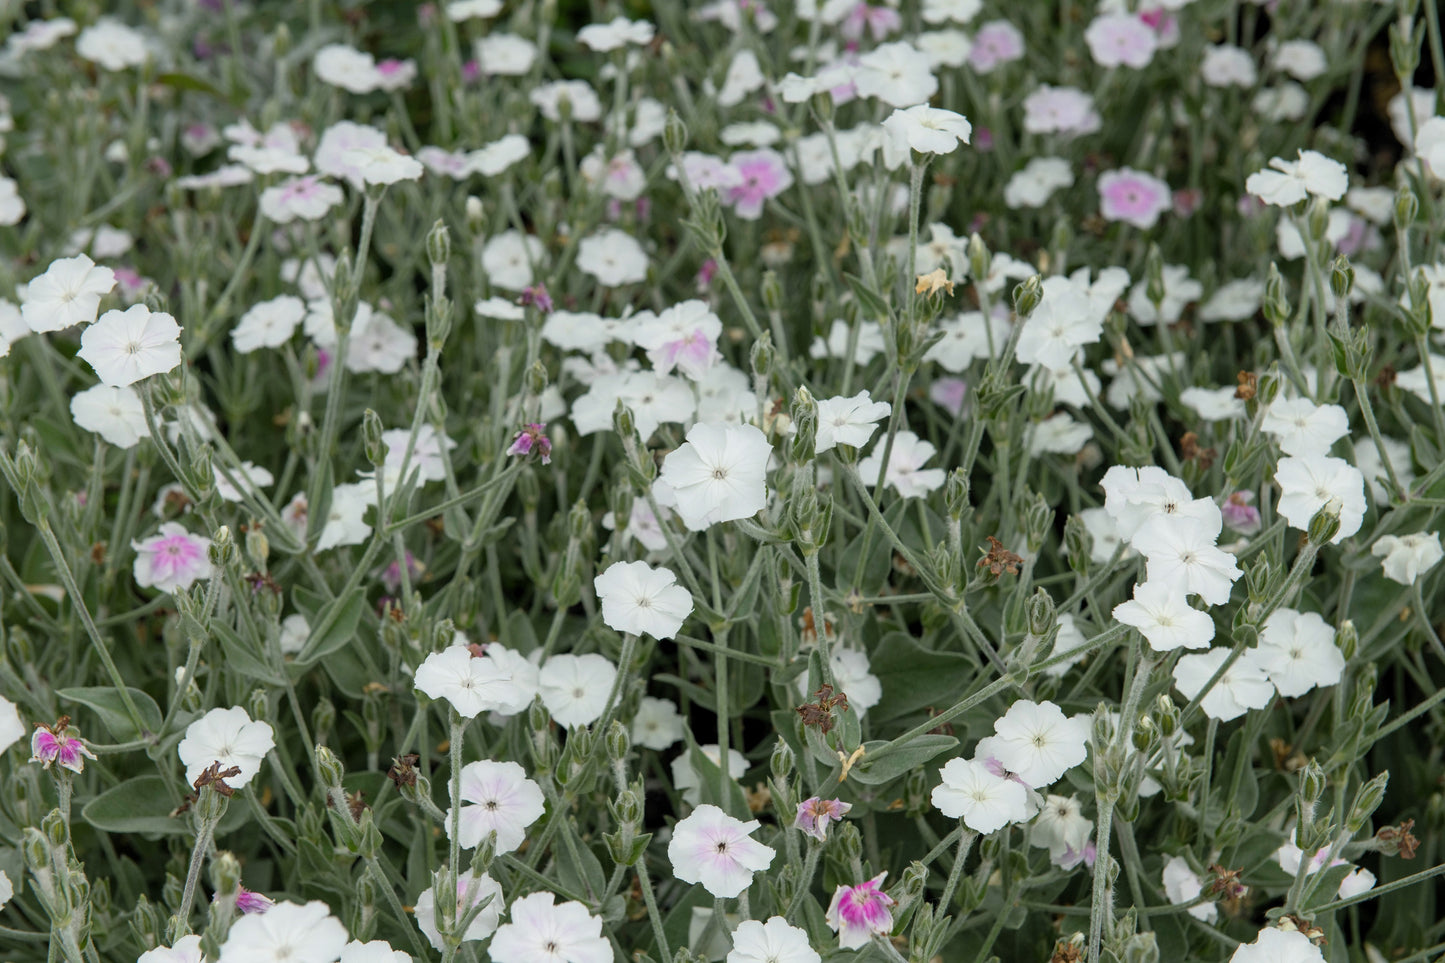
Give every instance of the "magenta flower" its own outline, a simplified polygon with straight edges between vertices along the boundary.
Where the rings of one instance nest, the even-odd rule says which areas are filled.
[[[874,933],[886,936],[892,930],[893,920],[890,908],[895,905],[895,901],[884,893],[880,888],[886,872],[856,886],[838,886],[825,917],[828,924],[838,935],[840,948],[857,949],[866,945]]]
[[[765,200],[779,195],[792,185],[793,179],[781,154],[769,149],[733,153],[729,160],[729,166],[740,176],[741,182],[729,189],[727,200],[733,205],[736,215],[745,220],[755,220],[760,218]]]
[[[798,805],[795,827],[808,835],[821,841],[826,840],[827,825],[832,821],[838,821],[852,809],[851,804],[836,799],[824,800],[816,796],[804,801]]]
[[[392,561],[383,572],[381,578],[389,593],[396,593],[401,584],[401,570],[398,561]],[[411,552],[407,551],[405,557],[408,577],[413,583],[425,572],[425,565],[418,561]]]
[[[275,901],[261,893],[240,887],[236,899],[236,909],[244,915],[265,913],[275,905]]]
[[[529,306],[535,307],[539,313],[545,315],[551,313],[554,309],[554,303],[545,285],[540,283],[524,289],[517,303],[524,307]]]
[[[70,735],[69,717],[63,716],[52,726],[38,724],[32,738],[32,762],[39,762],[47,770],[56,762],[63,768],[76,773],[83,772],[85,758],[96,759],[95,755],[87,748],[77,735]]]
[[[1173,207],[1173,197],[1167,182],[1128,167],[1102,173],[1098,180],[1102,216],[1108,221],[1121,221],[1142,229],[1153,228],[1161,215]]]
[[[512,456],[523,456],[531,454],[534,450],[540,455],[542,463],[546,465],[550,463],[551,443],[545,432],[546,427],[545,423],[528,423],[517,435],[505,453]]]
[[[929,386],[929,397],[955,417],[960,416],[967,400],[968,386],[964,379],[944,377],[935,379]]]
[[[131,543],[137,555],[134,565],[136,583],[142,587],[153,587],[169,593],[188,588],[197,580],[211,578],[212,569],[208,556],[210,540],[204,537],[190,534],[179,523],[169,522],[162,525],[159,534],[148,539]]]
[[[716,274],[718,269],[717,261],[709,257],[701,266],[697,274],[696,281],[699,292],[706,292],[709,288],[712,280]]]
[[[1244,535],[1252,535],[1261,528],[1261,516],[1259,510],[1250,504],[1254,498],[1254,493],[1249,491],[1237,491],[1230,494],[1221,508],[1224,523],[1234,530]]]

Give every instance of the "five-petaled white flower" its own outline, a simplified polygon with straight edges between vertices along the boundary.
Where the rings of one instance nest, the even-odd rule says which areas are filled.
[[[616,631],[641,635],[646,634],[658,639],[674,638],[693,609],[691,592],[677,584],[675,573],[664,567],[652,568],[644,562],[615,562],[594,579],[594,588],[602,604],[603,621]]]
[[[735,898],[752,883],[753,873],[768,869],[776,854],[773,849],[751,838],[750,834],[762,825],[757,820],[744,822],[729,815],[717,806],[705,804],[698,807],[685,819],[676,824],[668,848],[668,855],[677,878],[689,883],[699,883],[716,898]]]
[[[1005,768],[1035,789],[1054,783],[1067,771],[1086,760],[1088,729],[1066,716],[1053,702],[1036,703],[1021,699],[1012,704],[1006,714],[995,721],[994,755]]]
[[[1404,585],[1411,585],[1445,557],[1438,532],[1418,532],[1402,536],[1386,535],[1377,539],[1370,552],[1373,556],[1381,559],[1385,577]]]
[[[417,669],[414,677],[415,687],[434,700],[446,699],[459,714],[469,719],[483,712],[502,710],[517,701],[517,686],[513,679],[513,672],[489,655],[475,655],[466,645],[455,645],[429,655]]]
[[[558,904],[551,892],[534,892],[513,902],[509,910],[510,921],[498,928],[488,949],[488,956],[495,963],[610,963],[614,958],[611,945],[602,934],[602,920],[590,914],[585,904],[573,901]]]
[[[962,820],[970,829],[983,834],[993,833],[1009,823],[1022,821],[1028,817],[1027,791],[1023,784],[995,773],[984,762],[954,758],[941,769],[942,783],[933,789],[931,799],[934,806],[945,816]]]
[[[821,453],[842,444],[859,449],[868,442],[878,427],[877,422],[891,413],[891,405],[887,402],[873,402],[868,391],[864,390],[851,397],[838,396],[817,402],[817,419],[815,441],[815,453]]]
[[[751,425],[711,425],[699,423],[689,430],[684,444],[666,456],[658,480],[667,490],[667,499],[690,530],[700,531],[720,522],[751,517],[765,507],[767,496],[765,476],[772,447],[761,430]]]
[[[52,261],[45,273],[33,279],[27,286],[21,309],[24,322],[33,332],[40,333],[62,330],[74,325],[95,321],[101,298],[115,287],[115,274],[110,268],[96,265],[87,255],[79,255]]]
[[[253,721],[243,707],[214,708],[189,725],[184,738],[177,747],[178,756],[186,768],[186,782],[192,785],[200,775],[215,762],[222,770],[237,766],[241,772],[224,780],[231,789],[244,788],[259,771],[265,757],[275,745],[273,728],[265,721]]]
[[[335,963],[348,941],[346,929],[323,901],[312,901],[305,904],[280,901],[266,912],[244,915],[234,922],[220,950],[219,963]]]
[[[77,356],[89,363],[103,382],[113,387],[125,387],[152,375],[171,371],[181,364],[180,328],[173,316],[164,312],[152,312],[144,304],[136,304],[123,311],[111,310],[102,315],[97,322],[84,330]]]
[[[528,778],[522,766],[515,762],[483,760],[464,765],[460,778],[460,799],[464,802],[459,819],[459,841],[463,849],[475,848],[492,832],[496,833],[495,853],[500,854],[512,852],[520,847],[526,835],[526,829],[542,815],[545,809],[545,797],[538,784]],[[449,839],[452,831],[452,810],[448,808],[444,826]]]

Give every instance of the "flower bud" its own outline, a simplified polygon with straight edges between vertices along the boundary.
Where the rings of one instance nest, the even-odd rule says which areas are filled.
[[[433,297],[429,294],[425,299],[424,319],[427,342],[430,350],[440,351],[449,336],[452,326],[454,307],[452,301],[444,296]]]
[[[483,203],[480,198],[473,195],[467,197],[465,204],[465,216],[468,229],[473,236],[479,239],[485,236],[487,225],[487,216]]]
[[[614,428],[618,435],[625,440],[635,439],[636,432],[635,418],[630,408],[619,398],[613,413],[613,422]]]
[[[1340,520],[1341,500],[1336,497],[1331,499],[1317,511],[1308,523],[1307,536],[1311,544],[1322,545],[1330,543],[1339,531],[1340,527]]]
[[[1307,226],[1310,242],[1317,244],[1325,240],[1329,222],[1329,213],[1330,207],[1328,199],[1316,197],[1309,205],[1307,217]]]
[[[775,352],[770,333],[765,331],[755,340],[750,352],[750,360],[751,368],[755,381],[760,381],[764,386],[768,383],[775,356]]]
[[[1015,286],[1013,293],[1013,300],[1015,312],[1020,319],[1027,318],[1034,310],[1042,299],[1041,276],[1035,275]]]
[[[1332,292],[1337,300],[1347,300],[1354,286],[1355,278],[1355,273],[1347,257],[1341,253],[1334,261],[1331,266],[1330,283]]]
[[[977,283],[983,283],[989,274],[991,263],[991,255],[987,247],[979,234],[975,232],[970,235],[967,245],[967,256],[971,275]]]
[[[610,724],[604,739],[609,759],[612,763],[620,763],[625,761],[629,753],[631,744],[627,727],[617,720],[613,720]],[[621,665],[618,671],[627,671],[627,667]]]
[[[1353,835],[1359,833],[1370,817],[1382,802],[1389,779],[1389,771],[1384,771],[1362,786],[1356,795],[1346,822],[1346,829]]]
[[[234,898],[239,889],[242,875],[241,866],[235,855],[227,851],[220,851],[212,858],[209,869],[210,881],[216,896],[223,899]]]
[[[1064,546],[1070,569],[1079,575],[1087,576],[1092,562],[1093,538],[1081,516],[1072,515],[1066,520],[1064,534]]]
[[[1157,943],[1157,938],[1153,932],[1135,933],[1125,940],[1122,950],[1118,955],[1122,963],[1157,963],[1160,959],[1160,950]]]
[[[1284,280],[1275,263],[1271,262],[1266,282],[1265,294],[1262,306],[1265,318],[1271,325],[1282,325],[1289,319],[1290,307],[1284,286]]]
[[[449,231],[443,219],[438,218],[426,236],[426,249],[429,261],[434,266],[445,266],[450,258],[450,240]]]
[[[64,851],[69,842],[69,828],[59,809],[52,809],[42,820],[41,827],[49,846],[53,849]]]
[[[687,126],[675,109],[670,109],[667,116],[663,132],[663,142],[668,153],[676,159],[687,146],[689,135]]]
[[[1335,641],[1347,663],[1353,661],[1358,652],[1359,642],[1359,634],[1353,620],[1347,619],[1339,626]]]
[[[203,500],[214,488],[214,473],[212,461],[213,450],[209,444],[203,444],[193,450],[189,467],[192,483],[199,497]]]
[[[1170,695],[1166,692],[1161,694],[1156,701],[1154,716],[1157,722],[1161,735],[1166,738],[1173,736],[1178,729],[1180,718],[1180,711]]]
[[[764,272],[761,284],[761,299],[766,309],[772,313],[778,313],[782,311],[783,305],[783,294],[781,282],[775,271],[768,270]]]
[[[335,725],[336,715],[336,708],[330,699],[323,696],[319,698],[312,712],[312,736],[318,739],[324,738],[325,734],[331,731]]]
[[[926,885],[929,874],[928,868],[922,862],[915,860],[908,865],[904,870],[895,893],[895,898],[900,907],[900,915],[903,910],[923,896],[926,889]]]
[[[796,761],[795,754],[792,749],[784,739],[780,738],[775,743],[770,759],[770,770],[774,781],[781,785],[789,779],[794,769]]]
[[[1409,83],[1420,63],[1422,42],[1426,25],[1423,21],[1414,24],[1411,20],[1398,20],[1389,26],[1389,51],[1394,74],[1402,87]]]
[[[269,557],[269,540],[261,528],[253,526],[246,532],[245,543],[245,550],[248,560],[252,567],[261,572],[266,570]]]
[[[382,437],[384,429],[380,417],[375,410],[369,408],[364,411],[362,427],[362,435],[364,451],[368,461],[374,469],[379,469],[385,464],[388,448]]]
[[[1261,553],[1252,564],[1246,568],[1246,583],[1249,600],[1256,604],[1262,604],[1271,596],[1273,589],[1273,566],[1266,553]]]
[[[1151,304],[1159,311],[1167,293],[1163,276],[1164,265],[1162,255],[1157,243],[1151,243],[1146,254],[1145,270],[1146,284],[1146,296]]]
[[[1029,501],[1023,512],[1023,523],[1027,538],[1029,551],[1034,554],[1042,547],[1043,543],[1054,523],[1055,511],[1053,507],[1041,493],[1030,493]]]
[[[526,374],[526,389],[529,395],[536,397],[541,395],[547,389],[549,382],[546,366],[538,359],[529,368]]]
[[[1041,638],[1047,636],[1056,626],[1055,604],[1049,593],[1043,588],[1038,588],[1028,600],[1026,609],[1028,629],[1029,634]]]
[[[1131,736],[1134,747],[1141,753],[1147,755],[1152,754],[1161,742],[1160,728],[1149,715],[1144,715],[1139,720]]]
[[[344,768],[341,762],[329,748],[323,745],[317,745],[314,750],[319,771],[326,785],[333,790],[340,790],[344,773]]]
[[[799,386],[795,394],[790,415],[795,432],[790,445],[791,460],[796,464],[806,464],[812,461],[815,456],[817,421],[817,406],[813,397],[806,387]]]
[[[266,719],[272,716],[267,693],[263,688],[256,688],[249,694],[247,706],[249,714],[253,719]]]
[[[213,534],[212,542],[208,550],[208,558],[211,564],[219,569],[227,567],[236,559],[237,549],[229,526],[222,525]]]
[[[1393,212],[1394,224],[1397,231],[1406,231],[1415,223],[1419,212],[1419,200],[1412,188],[1406,185],[1401,187],[1396,194]]]

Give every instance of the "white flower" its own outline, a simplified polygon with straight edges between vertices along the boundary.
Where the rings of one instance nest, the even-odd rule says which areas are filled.
[[[938,452],[932,443],[920,438],[913,431],[903,430],[896,433],[884,479],[884,487],[892,486],[902,498],[922,497],[942,486],[946,474],[942,468],[925,469],[921,467]],[[886,446],[886,439],[879,439],[869,455],[858,462],[857,469],[864,484],[869,487],[875,486],[882,466],[883,450]]]
[[[1230,721],[1244,714],[1248,709],[1260,709],[1268,706],[1275,696],[1275,689],[1253,656],[1253,650],[1246,650],[1245,654],[1236,660],[1202,700],[1200,704],[1207,715],[1220,721]],[[1193,699],[1203,690],[1204,686],[1230,655],[1232,650],[1217,646],[1204,653],[1185,655],[1178,660],[1172,673],[1176,688],[1187,698]]]
[[[259,210],[269,220],[277,224],[288,224],[295,220],[318,221],[343,202],[344,196],[340,188],[322,179],[319,174],[294,178],[264,189],[259,198]]]
[[[53,260],[45,273],[30,281],[22,299],[21,314],[30,331],[38,333],[62,330],[77,324],[93,322],[96,318],[101,297],[112,290],[115,284],[115,274],[110,268],[98,266],[85,254]]]
[[[931,72],[928,59],[916,48],[907,42],[893,42],[879,45],[858,58],[853,78],[859,96],[877,98],[890,106],[903,107],[927,102],[938,91],[938,81]]]
[[[578,79],[546,83],[533,88],[529,95],[530,101],[537,106],[544,118],[554,123],[560,122],[562,115],[562,105],[566,103],[570,107],[572,121],[591,122],[600,119],[602,112],[601,103],[596,92],[587,82]]]
[[[1193,409],[1203,421],[1210,422],[1231,420],[1246,417],[1247,411],[1245,403],[1236,396],[1236,388],[1227,386],[1216,388],[1190,387],[1181,391],[1180,398],[1181,402]]]
[[[1065,716],[1060,708],[1051,702],[1036,703],[1020,699],[1012,704],[1006,714],[995,721],[994,757],[1010,772],[1015,774],[1030,787],[1041,788],[1056,781],[1069,769],[1082,763],[1086,759],[1088,731],[1075,721]]]
[[[584,904],[575,901],[556,904],[554,893],[535,892],[512,902],[509,912],[510,921],[498,929],[487,951],[492,963],[610,963],[614,958],[611,945],[602,934],[602,920],[590,914]]]
[[[0,695],[0,753],[2,753],[27,735],[27,729],[20,718],[18,710],[15,704]]]
[[[891,413],[891,405],[887,402],[873,402],[868,391],[864,390],[852,397],[834,397],[817,402],[817,419],[815,445],[815,453],[821,453],[842,444],[859,449],[868,442],[878,427],[877,422]]]
[[[537,57],[537,46],[528,39],[509,33],[492,33],[475,41],[473,48],[475,58],[481,73],[487,76],[520,76],[528,72]]]
[[[460,777],[460,799],[470,805],[462,806],[459,823],[461,848],[474,849],[491,833],[496,832],[495,853],[501,854],[515,851],[525,839],[526,829],[545,813],[545,800],[541,788],[526,776],[525,770],[517,762],[484,760],[464,765]],[[452,832],[452,809],[448,808],[444,825],[449,840]]]
[[[1335,631],[1318,613],[1279,608],[1269,615],[1260,631],[1258,649],[1254,655],[1256,663],[1261,667],[1282,696],[1299,697],[1317,686],[1335,685],[1340,681],[1346,664],[1344,657],[1335,644]]]
[[[791,925],[781,916],[773,916],[764,923],[753,920],[743,920],[732,934],[733,946],[724,963],[821,963],[821,955],[811,947],[807,931]]]
[[[1163,866],[1162,883],[1166,896],[1170,903],[1177,905],[1190,902],[1202,893],[1202,883],[1199,877],[1190,867],[1186,859],[1181,856],[1173,856]],[[1205,901],[1186,910],[1193,917],[1207,923],[1215,920],[1217,916],[1217,908],[1214,903]]]
[[[1150,581],[1135,584],[1132,599],[1115,607],[1112,614],[1116,620],[1139,629],[1153,650],[1166,653],[1178,648],[1206,648],[1215,635],[1214,621],[1206,613],[1189,607],[1184,591],[1167,583]]]
[[[148,43],[146,35],[114,19],[102,18],[93,25],[84,29],[76,39],[76,51],[78,55],[112,72],[144,65],[149,56]]]
[[[683,738],[685,729],[684,722],[674,701],[644,695],[631,723],[631,737],[634,744],[656,750],[665,750]]]
[[[1021,363],[1029,365],[1036,364],[1052,369],[1068,369],[1082,346],[1098,342],[1102,333],[1102,320],[1083,303],[1073,296],[1062,295],[1056,298],[1044,298],[1024,323],[1016,348],[1016,357]]]
[[[946,817],[962,820],[970,829],[983,834],[992,833],[1013,822],[1021,822],[1028,817],[1027,791],[1021,783],[996,774],[981,762],[956,758],[944,765],[941,771],[942,783],[932,790],[931,803]]]
[[[1296,930],[1287,931],[1271,928],[1262,929],[1253,943],[1239,945],[1230,959],[1230,963],[1325,963],[1325,957],[1306,935]]]
[[[142,402],[134,389],[127,387],[119,388],[101,384],[77,393],[71,398],[70,409],[75,423],[83,429],[99,434],[107,443],[123,449],[133,448],[141,439],[149,436]]]
[[[1246,181],[1246,190],[1270,205],[1288,207],[1311,196],[1337,201],[1343,198],[1348,187],[1348,170],[1343,164],[1315,151],[1300,150],[1296,161],[1288,161],[1277,157],[1270,160],[1269,167],[1251,174]]]
[[[323,901],[312,901],[303,905],[290,902],[277,903],[264,913],[244,914],[233,923],[220,952],[219,963],[335,963],[348,940],[346,929]]]
[[[1083,816],[1081,804],[1076,797],[1049,794],[1046,798],[1043,805],[1034,821],[1030,841],[1031,845],[1048,849],[1051,861],[1058,865],[1082,856],[1092,836],[1093,822]]]
[[[810,357],[818,359],[831,357],[842,359],[847,357],[847,347],[850,337],[850,325],[841,319],[836,319],[831,323],[827,338],[816,337],[810,346]],[[853,359],[858,366],[866,365],[875,357],[885,351],[882,329],[877,323],[859,321]]]
[[[138,957],[137,963],[201,963],[204,959],[201,946],[201,936],[192,934],[181,938],[171,947],[160,946],[145,952]],[[6,900],[0,899],[1,906]],[[9,883],[7,878],[5,884],[7,888]]]
[[[213,466],[213,477],[217,495],[224,501],[235,503],[243,501],[246,495],[259,496],[259,490],[273,485],[274,477],[270,471],[251,462],[241,462],[231,473],[244,488],[244,492],[224,476],[219,465]]]
[[[1344,408],[1334,404],[1316,405],[1305,398],[1277,400],[1269,406],[1261,421],[1261,429],[1275,437],[1282,451],[1289,455],[1326,455],[1335,441],[1349,433],[1349,420]]]
[[[972,131],[971,123],[963,116],[952,111],[921,104],[912,107],[895,109],[882,125],[886,135],[883,144],[885,164],[892,170],[908,160],[911,151],[928,154],[941,155],[953,152],[960,143],[969,144]]]
[[[944,336],[925,354],[925,360],[935,361],[948,372],[963,373],[974,360],[990,358],[993,352],[1001,349],[1007,341],[1009,326],[1007,319],[994,316],[987,318],[980,312],[964,312],[950,319],[940,321],[937,328]]]
[[[574,727],[588,725],[600,718],[605,708],[618,670],[609,660],[598,654],[573,655],[565,654],[552,656],[543,665],[539,674],[539,693],[545,707],[559,726]]]
[[[513,671],[488,654],[476,657],[466,645],[455,645],[429,655],[417,669],[414,676],[415,687],[434,700],[446,699],[459,714],[470,720],[482,712],[501,711],[516,703],[518,694]]]
[[[756,820],[745,822],[732,817],[716,806],[705,804],[697,807],[687,818],[675,824],[668,848],[668,855],[676,877],[684,882],[699,883],[714,897],[735,898],[752,883],[753,873],[768,869],[776,854],[775,850],[749,837],[761,824]]]
[[[185,736],[176,749],[180,759],[186,767],[187,784],[193,784],[200,775],[214,763],[219,763],[222,770],[235,766],[241,769],[240,774],[226,778],[227,785],[234,789],[244,788],[259,771],[265,757],[275,745],[273,729],[268,722],[252,720],[242,707],[214,708],[187,727]]]
[[[1186,515],[1158,514],[1149,519],[1133,536],[1131,544],[1147,561],[1147,579],[1151,582],[1159,581],[1187,594],[1198,594],[1208,606],[1228,603],[1233,585],[1243,574],[1232,555],[1218,548],[1215,543],[1220,527]]]
[[[701,784],[702,776],[694,768],[689,750],[673,759],[670,766],[674,785],[686,803],[695,806],[701,802]],[[728,754],[728,777],[735,782],[746,773],[748,766],[746,759],[738,750],[730,748]],[[720,766],[720,748],[716,743],[696,747],[715,765]]]
[[[751,517],[766,506],[766,470],[772,447],[764,433],[752,425],[716,425],[696,424],[689,430],[683,445],[666,456],[658,480],[670,490],[674,508],[690,530],[700,531],[720,522]]]
[[[484,904],[462,937],[462,941],[476,941],[485,939],[496,931],[504,905],[501,887],[490,875],[484,873],[478,876],[462,875],[457,880],[455,919],[461,920],[473,907]],[[413,911],[418,927],[437,951],[443,951],[444,945],[436,920],[436,893],[434,885],[417,896]],[[465,895],[471,890],[473,898],[468,902]]]
[[[342,162],[350,167],[365,184],[388,185],[404,180],[418,180],[425,170],[422,164],[413,158],[397,152],[386,144],[372,146],[351,148],[342,154]]]
[[[1337,898],[1342,899],[1348,899],[1369,891],[1375,886],[1377,880],[1374,874],[1365,868],[1356,868],[1344,877],[1337,891]]]
[[[315,77],[325,83],[358,94],[366,94],[378,88],[378,76],[374,56],[343,44],[333,43],[321,47],[314,56],[312,66]]]
[[[603,621],[616,631],[641,635],[645,633],[657,639],[673,639],[693,609],[692,593],[677,583],[675,574],[667,568],[651,568],[644,562],[615,562],[594,579],[594,588],[602,604]]]
[[[638,241],[626,232],[613,228],[608,228],[581,240],[578,246],[576,266],[594,277],[604,286],[613,287],[645,281],[649,260]]]
[[[1039,422],[1029,424],[1026,430],[1027,448],[1032,455],[1049,454],[1076,455],[1093,436],[1093,429],[1089,424],[1077,421],[1066,412],[1059,412]]]
[[[247,354],[263,347],[276,348],[287,342],[305,317],[307,309],[304,301],[294,295],[281,295],[253,306],[244,313],[231,333],[233,343],[238,353]]]
[[[323,551],[333,547],[360,544],[370,537],[372,529],[364,520],[364,515],[375,499],[375,484],[346,483],[334,486],[331,495],[327,520],[321,531],[316,547],[316,551]],[[292,504],[296,506],[296,499],[300,500],[300,510],[305,511],[305,493],[298,493]]]
[[[10,226],[18,223],[25,215],[27,209],[24,200],[20,196],[17,183],[11,178],[0,176],[0,225]]]
[[[493,17],[500,13],[503,8],[503,0],[453,0],[447,4],[446,13],[450,21],[457,22],[462,22],[469,19],[485,19]]]
[[[412,958],[408,953],[393,949],[390,944],[383,940],[374,940],[369,942],[351,941],[341,950],[339,963],[412,963]]]
[[[136,304],[124,311],[109,310],[82,333],[80,350],[76,354],[91,365],[103,383],[115,387],[125,387],[152,375],[170,371],[181,364],[180,329],[172,315],[162,312],[151,312],[144,304]]]
[[[1200,68],[1200,74],[1205,83],[1214,87],[1234,86],[1246,88],[1254,86],[1258,78],[1258,72],[1252,56],[1241,47],[1225,44],[1206,46]]]
[[[1339,514],[1339,528],[1331,543],[1336,544],[1357,532],[1362,524],[1366,507],[1363,474],[1345,460],[1321,455],[1312,454],[1280,458],[1274,477],[1282,490],[1276,511],[1294,528],[1307,531],[1312,517],[1327,505],[1337,506]]]
[[[1022,169],[1014,173],[1005,185],[1003,193],[1004,202],[1011,209],[1042,207],[1057,190],[1073,186],[1074,182],[1073,170],[1068,161],[1057,157],[1034,157],[1029,160]]]
[[[365,185],[360,169],[356,164],[351,151],[359,149],[385,147],[387,143],[386,133],[373,127],[344,120],[331,125],[323,132],[318,142],[314,155],[315,167],[321,172],[346,181],[359,191],[364,189]]]
[[[1386,577],[1403,585],[1412,585],[1426,572],[1435,566],[1445,556],[1438,532],[1420,532],[1401,536],[1385,535],[1377,539],[1371,549],[1371,555],[1383,559],[1382,564]]]
[[[630,44],[644,46],[652,41],[655,29],[652,23],[645,21],[631,21],[623,17],[617,17],[607,23],[591,23],[581,28],[576,35],[577,41],[597,52],[606,52],[621,48]]]
[[[1191,277],[1187,266],[1168,264],[1163,266],[1162,275],[1164,295],[1157,309],[1148,296],[1148,283],[1142,282],[1135,285],[1129,294],[1128,307],[1130,312],[1142,327],[1160,323],[1173,324],[1179,321],[1186,306],[1201,297],[1203,292],[1202,284]]]

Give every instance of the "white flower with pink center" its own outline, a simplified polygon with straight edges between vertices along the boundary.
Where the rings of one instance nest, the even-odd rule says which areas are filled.
[[[887,937],[893,926],[892,908],[896,902],[881,890],[881,885],[886,876],[886,872],[855,886],[840,886],[836,889],[825,918],[828,924],[838,935],[840,949],[858,949],[868,944],[874,933]]]
[[[757,220],[761,215],[765,201],[782,193],[793,184],[793,178],[782,155],[770,149],[734,153],[729,160],[729,164],[738,174],[740,182],[728,190],[727,201],[732,204],[736,215],[745,220]]]
[[[77,736],[71,736],[69,726],[58,724],[54,727],[42,725],[36,728],[32,738],[32,762],[40,762],[46,770],[53,764],[77,773],[83,772],[85,758],[93,759],[97,758]]]
[[[1136,14],[1121,13],[1097,17],[1085,31],[1085,39],[1095,62],[1104,67],[1128,66],[1136,69],[1146,66],[1151,60],[1159,45],[1159,36],[1151,26]]]
[[[262,191],[259,203],[261,212],[270,220],[278,224],[286,224],[294,220],[315,221],[320,219],[343,201],[343,194],[340,188],[321,179],[320,175],[309,175],[291,179]]]
[[[694,381],[699,380],[721,357],[715,345],[722,332],[722,322],[703,301],[694,299],[679,303],[640,323],[634,336],[635,343],[646,351],[656,373],[663,375],[671,373],[674,368]]]
[[[1121,221],[1142,229],[1150,229],[1156,224],[1160,215],[1172,208],[1173,198],[1168,183],[1156,177],[1128,167],[1101,173],[1098,180],[1102,216],[1109,221]]]
[[[1024,39],[1022,33],[1011,23],[1005,20],[995,20],[981,25],[974,37],[968,60],[970,65],[977,73],[988,73],[1007,63],[1020,59],[1024,53]]]
[[[776,854],[773,849],[751,838],[750,834],[762,825],[756,820],[744,822],[729,815],[717,806],[706,804],[696,807],[691,815],[676,825],[667,851],[676,877],[685,882],[702,884],[715,898],[735,898],[751,884],[754,873],[769,868]]]
[[[151,587],[170,593],[189,588],[195,581],[212,577],[212,568],[208,556],[211,539],[189,533],[179,523],[169,522],[162,525],[158,535],[131,544],[137,555],[134,565],[134,574],[137,584],[142,587]]]

